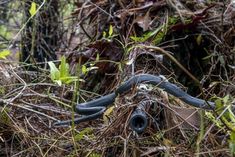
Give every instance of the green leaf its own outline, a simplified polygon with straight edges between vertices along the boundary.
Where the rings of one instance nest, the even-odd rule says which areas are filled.
[[[78,80],[79,79],[75,76],[67,76],[69,77],[64,77],[59,79],[66,84],[71,84],[69,83],[74,82]]]
[[[6,57],[10,55],[11,52],[8,50],[4,50],[0,52],[0,59],[6,59]]]
[[[216,55],[213,54],[211,54],[203,58],[202,59],[202,60],[206,60],[211,58]]]
[[[98,52],[96,58],[95,62],[96,61],[99,61],[100,60],[100,56]]]
[[[216,109],[221,110],[223,107],[222,100],[219,98],[215,100],[216,108]]]
[[[235,132],[232,131],[230,135],[229,145],[230,151],[232,155],[232,157],[235,153]]]
[[[149,33],[146,33],[141,37],[132,36],[130,37],[133,41],[138,42],[143,42],[147,41],[147,40],[155,35],[160,31],[161,31],[162,27],[163,29],[163,24],[162,26],[158,27],[156,30],[148,32]]]
[[[84,135],[91,134],[93,130],[91,129],[93,128],[86,128],[84,129],[77,134],[76,134],[74,138],[76,142],[77,142],[81,141],[84,137]]]
[[[66,61],[65,55],[61,57],[61,62],[59,66],[59,69],[56,67],[54,63],[50,61],[48,64],[49,64],[50,68],[50,74],[52,81],[56,83],[61,86],[63,84],[61,83],[69,84],[69,83],[77,81],[79,79],[75,76],[71,76],[69,72],[69,65]],[[81,81],[80,79],[79,81]]]
[[[169,20],[169,25],[173,25],[177,23],[179,20],[179,19],[180,18],[176,17],[172,16],[174,17],[169,17],[169,18],[168,22]]]
[[[53,62],[51,61],[49,62],[48,62],[50,69],[50,76],[53,82],[54,81],[61,79],[60,78],[60,72]]]
[[[231,106],[228,110],[229,114],[229,117],[231,121],[231,123],[235,124],[235,116],[231,108]]]
[[[94,152],[95,153],[91,153],[88,157],[102,157],[102,155]]]
[[[3,37],[10,40],[12,38],[13,34],[11,31],[9,31],[7,27],[3,25],[0,25],[0,36],[4,36]]]
[[[205,114],[207,117],[209,119],[218,127],[221,129],[223,128],[223,122],[222,124],[221,120],[217,120],[214,115],[210,112],[207,112],[206,110]]]
[[[9,115],[10,109],[8,108],[3,108],[5,109],[1,111],[0,114],[0,122],[2,122],[4,124],[10,124],[11,120],[10,121]]]
[[[153,42],[155,45],[159,44],[162,40],[164,38],[165,34],[163,31],[160,31],[156,36],[153,41]]]
[[[31,7],[29,11],[31,16],[34,16],[35,15],[37,10],[36,4],[37,3],[33,2],[31,3]]]
[[[203,35],[199,34],[196,39],[197,44],[200,45],[201,45],[202,40],[202,36]]]
[[[103,32],[103,38],[106,38],[107,33],[104,31]]]
[[[229,95],[226,95],[223,99],[223,103],[226,104],[229,102]]]
[[[104,123],[108,125],[109,119],[108,117],[111,115],[114,109],[114,106],[109,107],[104,113],[103,116]]]
[[[108,34],[109,32],[109,36],[110,38],[113,34],[113,26],[111,25],[110,25],[109,30]]]
[[[87,69],[85,65],[82,65],[82,73],[85,74],[86,74],[88,70]]]
[[[61,59],[61,63],[59,67],[60,72],[60,76],[61,78],[66,77],[70,76],[69,75],[69,66],[67,62],[66,64],[66,60],[65,56],[62,56]]]

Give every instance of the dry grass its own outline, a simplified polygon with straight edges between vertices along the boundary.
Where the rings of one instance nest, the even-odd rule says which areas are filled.
[[[140,102],[142,98],[135,97],[135,90],[125,95],[121,95],[116,99],[113,111],[108,117],[89,122],[85,122],[75,126],[75,128],[69,127],[54,128],[52,124],[59,120],[71,119],[72,112],[71,108],[74,86],[70,85],[58,86],[51,81],[48,70],[41,69],[36,72],[25,71],[23,67],[18,64],[0,60],[0,156],[9,156],[13,157],[24,156],[89,156],[93,157],[104,156],[212,156],[231,156],[229,146],[229,130],[223,125],[218,126],[207,113],[190,107],[179,100],[156,88],[148,92],[146,96],[156,101],[156,109],[145,109],[150,118],[148,127],[144,133],[138,135],[129,128],[128,121],[135,106]],[[201,91],[196,91],[190,77],[178,66],[172,62],[171,58],[161,61],[157,60],[163,54],[157,54],[153,51],[145,49],[135,48],[125,53],[129,46],[140,44],[131,42],[130,37],[144,33],[145,29],[151,31],[163,24],[168,20],[174,18],[179,21],[172,25],[162,39],[157,45],[168,52],[185,67],[201,82],[205,98],[210,98],[214,95],[221,97],[230,94],[233,98],[235,93],[234,56],[234,13],[229,2],[214,2],[210,4],[206,2],[168,0],[146,4],[140,0],[135,5],[128,1],[118,1],[114,9],[117,17],[113,18],[114,14],[111,9],[107,12],[110,5],[107,1],[87,2],[79,6],[73,15],[81,27],[94,28],[86,33],[86,28],[72,40],[80,41],[80,44],[68,43],[68,46],[74,46],[64,50],[71,60],[71,66],[76,63],[78,56],[76,46],[82,46],[81,51],[86,54],[96,48],[100,51],[100,47],[107,44],[101,41],[90,44],[89,34],[96,34],[97,39],[103,32],[94,32],[100,29],[102,22],[105,32],[111,23],[115,27],[120,26],[117,32],[122,35],[112,38],[122,43],[123,47],[113,42],[107,46],[108,50],[102,49],[105,55],[100,57],[117,62],[116,58],[129,59],[134,58],[134,73],[166,74],[167,78],[172,82],[189,87],[195,95],[201,96]],[[108,93],[131,76],[132,68],[124,64],[121,71],[116,69],[111,82],[106,78],[97,84],[103,87],[98,93]],[[97,94],[87,91],[90,79],[87,82],[81,85],[80,97],[86,100],[92,99]],[[100,64],[100,69],[103,77],[104,67],[114,68],[111,64]],[[141,43],[147,46],[154,41],[150,39]],[[125,54],[121,58],[118,53],[121,48]],[[195,54],[198,50],[204,50],[204,56],[200,56],[201,53]],[[214,120],[218,120],[220,115],[214,115]],[[88,56],[90,62],[94,56]],[[193,21],[195,17],[202,19]],[[113,57],[111,51],[116,53]],[[190,30],[184,32],[185,28]],[[90,19],[89,27],[87,24]],[[194,48],[189,49],[190,45]],[[199,64],[197,61],[199,55]]]

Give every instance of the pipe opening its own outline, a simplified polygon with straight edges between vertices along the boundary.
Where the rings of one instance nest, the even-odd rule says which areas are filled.
[[[140,133],[144,132],[144,131],[146,128],[148,123],[146,115],[138,114],[133,114],[133,115],[130,119],[130,125],[131,129],[138,133]]]

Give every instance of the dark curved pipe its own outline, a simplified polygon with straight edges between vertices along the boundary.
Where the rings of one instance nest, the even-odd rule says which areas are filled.
[[[129,120],[129,125],[132,130],[140,134],[141,133],[143,133],[147,127],[148,123],[148,117],[145,112],[146,105],[144,104],[146,103],[140,103],[137,107],[133,112]]]
[[[193,97],[185,92],[174,84],[171,83],[161,78],[161,77],[148,74],[140,74],[135,76],[134,76],[128,80],[119,87],[116,90],[116,91],[108,95],[104,96],[92,101],[76,105],[76,112],[83,115],[87,115],[81,117],[74,120],[76,125],[77,124],[81,122],[92,120],[97,118],[101,116],[105,110],[108,105],[112,104],[115,100],[116,96],[123,93],[128,91],[134,86],[135,86],[140,83],[146,83],[156,85],[160,88],[164,90],[174,96],[180,99],[188,104],[193,106],[199,108],[210,110],[214,110],[216,105],[212,102],[208,102],[204,100],[197,98]],[[71,120],[59,122],[54,123],[55,127],[56,126],[71,124]],[[141,112],[139,117],[143,116]],[[135,112],[132,114],[137,115]]]
[[[98,112],[100,109],[100,107],[105,107],[113,103],[114,103],[116,97],[115,93],[110,93],[112,94],[109,94],[105,96],[103,96],[97,99],[87,102],[76,105],[75,109],[77,113],[84,115],[88,115]]]
[[[84,116],[77,118],[74,119],[74,124],[79,124],[79,123],[88,121],[99,118],[104,112],[106,109],[105,107],[100,107],[100,110],[97,112],[93,114]],[[72,125],[72,120],[65,120],[67,121],[62,121],[56,122],[52,125],[54,126],[63,126]]]
[[[156,85],[160,88],[164,90],[168,93],[180,99],[184,102],[195,107],[209,110],[213,110],[215,107],[215,106],[214,102],[207,102],[204,100],[194,97],[193,97],[185,92],[177,86],[161,78],[161,77],[148,74],[139,74],[141,75],[137,75],[131,78],[119,87],[116,91],[116,93],[121,93],[125,92],[129,90],[134,86],[140,83],[144,83],[142,82],[149,84]]]

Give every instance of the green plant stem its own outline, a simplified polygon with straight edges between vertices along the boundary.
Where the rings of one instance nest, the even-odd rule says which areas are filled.
[[[194,156],[199,157],[200,155],[199,156],[200,153],[200,145],[203,139],[205,131],[204,119],[205,111],[201,110],[199,110],[200,118],[200,131],[199,135],[197,139],[196,146],[196,155]]]
[[[23,31],[27,24],[36,14],[35,14],[31,16],[30,16],[26,22],[25,22],[21,28],[13,38],[10,42],[8,48],[9,50],[11,45],[14,41],[15,41],[22,31]],[[38,8],[37,7],[36,13],[43,7],[46,2],[46,0],[43,0],[43,1]]]
[[[29,55],[30,58],[28,59],[32,60],[33,63],[34,61],[35,66],[37,62],[36,62],[34,58],[34,55],[35,51],[34,53],[35,45],[36,31],[36,23],[34,19],[32,22],[33,23],[32,34],[31,48],[30,53],[30,57]]]
[[[77,145],[75,139],[76,134],[75,129],[75,125],[74,121],[75,117],[75,106],[77,104],[73,102],[79,102],[79,97],[80,93],[79,90],[80,86],[80,82],[79,79],[80,81],[81,65],[81,58],[80,56],[79,61],[77,65],[77,69],[76,74],[78,78],[76,82],[75,80],[74,88],[75,92],[74,90],[72,105],[72,126],[71,124],[72,130],[72,138],[74,143],[75,151],[77,147]],[[77,152],[76,150],[75,152]]]

